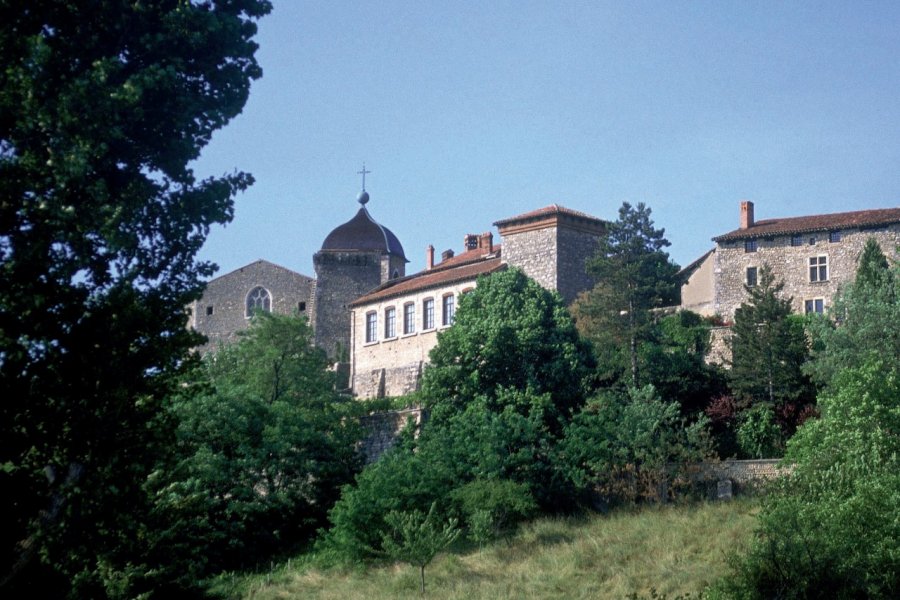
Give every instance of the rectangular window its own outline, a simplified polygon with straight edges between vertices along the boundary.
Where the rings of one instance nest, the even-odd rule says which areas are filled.
[[[827,256],[824,256],[809,257],[809,282],[822,282],[828,280]]]
[[[746,285],[749,287],[756,287],[758,279],[757,274],[757,267],[748,267],[746,270]]]
[[[822,314],[824,313],[824,300],[820,298],[814,299],[805,300],[805,313],[809,314],[813,313]]]
[[[415,305],[412,303],[406,303],[404,307],[403,334],[411,334],[415,332]]]
[[[377,341],[377,313],[373,312],[366,313],[366,342],[369,343]]]
[[[435,325],[434,318],[434,298],[428,298],[423,301],[423,330],[433,329]]]
[[[394,307],[389,308],[385,309],[385,338],[391,338],[396,337],[396,311]]]
[[[301,301],[301,302],[298,303],[298,308],[299,312],[304,312],[306,309],[306,302]]]
[[[454,295],[450,294],[443,297],[442,302],[442,325],[447,326],[452,325],[454,319],[455,301]]]
[[[829,232],[829,242],[832,243],[840,242],[841,240],[841,232],[839,231],[833,231]]]
[[[791,246],[797,247],[803,245],[803,237],[800,235],[795,235],[791,237]]]
[[[808,242],[811,246],[816,244],[816,236],[815,238],[814,236],[809,238]]]
[[[745,253],[757,252],[757,240],[753,239],[745,240]]]
[[[206,307],[206,315],[208,316],[212,316],[214,313],[214,309],[212,305]]]

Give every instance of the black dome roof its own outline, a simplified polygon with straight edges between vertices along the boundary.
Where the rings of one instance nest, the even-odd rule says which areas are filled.
[[[377,251],[395,255],[406,260],[405,253],[399,240],[389,229],[381,225],[372,219],[365,207],[362,207],[351,220],[335,228],[325,239],[322,246],[322,250],[366,251]]]

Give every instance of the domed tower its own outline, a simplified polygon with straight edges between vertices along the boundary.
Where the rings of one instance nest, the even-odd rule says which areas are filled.
[[[374,220],[365,207],[370,198],[364,187],[357,199],[361,207],[352,219],[334,229],[325,239],[321,249],[313,258],[317,278],[315,300],[315,335],[317,345],[326,351],[330,358],[343,362],[347,362],[350,348],[350,316],[348,306],[350,302],[392,278],[404,276],[407,261],[401,243],[391,231]]]

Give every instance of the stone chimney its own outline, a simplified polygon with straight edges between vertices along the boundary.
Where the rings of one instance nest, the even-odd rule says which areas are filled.
[[[479,247],[479,237],[475,234],[467,234],[464,238],[464,251],[468,251],[476,249]]]
[[[434,262],[435,250],[433,246],[429,244],[426,249],[426,270],[430,270],[434,267]]]
[[[754,204],[750,201],[741,201],[740,208],[741,212],[740,217],[740,229],[747,229],[754,226]]]
[[[478,243],[478,248],[484,250],[485,250],[489,253],[493,252],[493,236],[491,232],[485,232],[479,236]]]
[[[448,250],[443,251],[441,257],[443,262],[444,261],[445,261],[453,257],[454,257],[455,253],[452,249],[448,249]]]

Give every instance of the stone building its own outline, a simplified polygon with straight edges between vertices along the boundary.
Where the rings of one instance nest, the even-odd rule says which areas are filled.
[[[682,270],[682,307],[707,315],[719,315],[727,322],[731,322],[735,311],[747,297],[745,286],[755,286],[761,266],[769,265],[777,280],[785,281],[784,294],[793,298],[793,308],[796,313],[824,312],[840,285],[852,280],[855,274],[859,257],[868,238],[875,238],[886,256],[897,260],[900,241],[900,208],[869,210],[811,216],[755,220],[753,202],[743,201],[740,206],[740,227],[733,231],[714,237],[715,248]]]
[[[314,294],[315,279],[261,259],[209,281],[202,297],[190,306],[190,323],[193,328],[207,336],[209,341],[202,351],[214,350],[223,345],[234,341],[238,332],[248,327],[253,311],[260,310],[282,314],[295,314],[308,315],[312,322],[315,313]]]
[[[474,288],[478,277],[491,274],[510,265],[519,268],[546,288],[559,291],[567,302],[571,302],[578,293],[591,287],[592,283],[585,273],[585,260],[594,254],[598,238],[605,232],[605,222],[592,216],[555,205],[495,222],[503,241],[502,248],[494,243],[492,233],[465,235],[462,254],[456,255],[450,250],[443,252],[441,263],[435,264],[433,246],[427,249],[425,271],[392,280],[350,303],[351,341],[351,386],[354,394],[362,398],[404,395],[417,389],[429,352],[437,344],[437,334],[451,324],[459,295]]]

